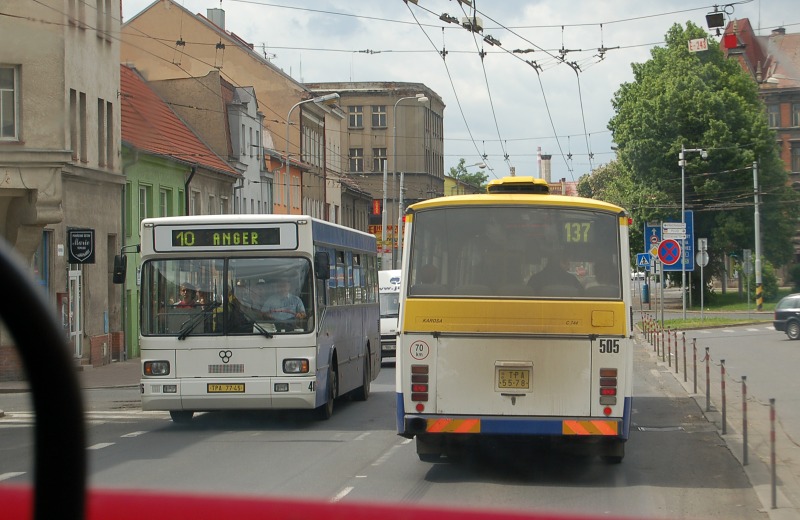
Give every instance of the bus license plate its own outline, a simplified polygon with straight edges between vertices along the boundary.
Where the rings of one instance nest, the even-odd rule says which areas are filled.
[[[244,393],[245,389],[245,384],[207,384],[207,393]]]
[[[531,371],[526,369],[508,368],[498,368],[498,387],[501,389],[530,389],[530,375]]]

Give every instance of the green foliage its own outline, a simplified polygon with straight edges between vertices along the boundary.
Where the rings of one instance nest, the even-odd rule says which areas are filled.
[[[764,261],[762,267],[762,288],[764,301],[775,302],[779,299],[779,288],[776,271],[774,267],[771,263]],[[743,277],[742,282],[749,289],[750,299],[755,302],[756,294],[756,288],[755,267],[753,262],[751,262],[751,272],[749,275],[739,274]]]
[[[488,180],[488,175],[483,174],[482,171],[471,172],[467,170],[464,158],[460,158],[458,163],[455,167],[451,167],[450,170],[449,175],[461,182],[480,188],[485,188]]]
[[[689,22],[685,28],[676,24],[666,33],[666,47],[653,48],[648,62],[633,64],[634,81],[622,84],[611,101],[616,112],[608,124],[618,149],[617,160],[592,173],[596,181],[582,179],[579,189],[593,197],[615,197],[614,202],[628,209],[634,220],[634,229],[640,232],[645,222],[680,218],[681,204],[694,211],[694,236],[708,238],[710,263],[705,270],[706,277],[722,274],[724,252],[754,248],[755,236],[753,198],[753,162],[758,160],[758,179],[761,193],[760,210],[763,256],[779,266],[793,258],[792,238],[800,203],[798,196],[787,184],[787,175],[779,156],[774,133],[768,128],[763,103],[758,97],[757,85],[734,59],[726,59],[717,45],[710,44],[708,52],[690,53],[686,41],[707,36],[704,30]],[[707,161],[698,152],[686,152],[685,174],[677,162],[682,148],[708,150]],[[634,248],[642,242],[633,232],[630,240]]]

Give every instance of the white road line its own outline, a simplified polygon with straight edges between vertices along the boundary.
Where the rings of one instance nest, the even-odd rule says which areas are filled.
[[[363,433],[354,439],[356,441],[360,441],[365,439],[371,432],[365,432]]]
[[[374,462],[370,465],[374,466],[378,466],[384,463],[393,453],[393,452],[402,446],[398,444],[393,446],[385,453]]]
[[[105,448],[113,445],[116,443],[99,443],[92,446],[87,447],[86,449],[89,450],[97,450]]]
[[[340,501],[354,489],[352,486],[349,486],[345,488],[329,501],[334,503]]]
[[[137,437],[139,436],[147,433],[147,431],[137,431],[122,435],[121,438],[130,438]]]
[[[25,474],[25,472],[6,472],[8,473],[4,473],[0,474],[0,481],[10,479],[15,477],[20,476]]]

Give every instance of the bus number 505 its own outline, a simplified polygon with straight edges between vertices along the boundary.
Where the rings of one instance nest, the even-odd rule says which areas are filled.
[[[599,346],[600,344],[600,353],[615,353],[613,354],[619,353],[619,339],[600,339]]]

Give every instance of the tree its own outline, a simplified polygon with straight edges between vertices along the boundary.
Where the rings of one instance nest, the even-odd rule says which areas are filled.
[[[775,134],[768,128],[763,102],[759,99],[757,85],[735,60],[727,60],[717,45],[709,45],[709,51],[694,54],[687,49],[689,40],[708,36],[704,30],[689,22],[685,29],[676,23],[666,34],[666,47],[653,48],[650,61],[632,65],[635,80],[621,85],[612,101],[615,113],[608,125],[617,144],[620,171],[630,172],[631,196],[622,205],[650,220],[680,219],[682,193],[686,209],[694,210],[694,237],[708,237],[711,262],[704,273],[720,276],[722,272],[724,253],[754,248],[753,161],[759,162],[758,177],[762,196],[760,205],[762,256],[776,266],[791,260],[795,218],[800,206],[797,195],[787,184],[787,175],[778,155]],[[708,160],[703,160],[698,153],[687,153],[682,191],[682,174],[677,160],[683,144],[684,148],[708,150]],[[643,189],[653,197],[652,203],[641,196]]]
[[[464,158],[460,158],[458,164],[454,167],[450,167],[450,176],[461,182],[474,186],[477,188],[485,188],[488,176],[479,171],[473,172],[469,172],[466,167]]]

